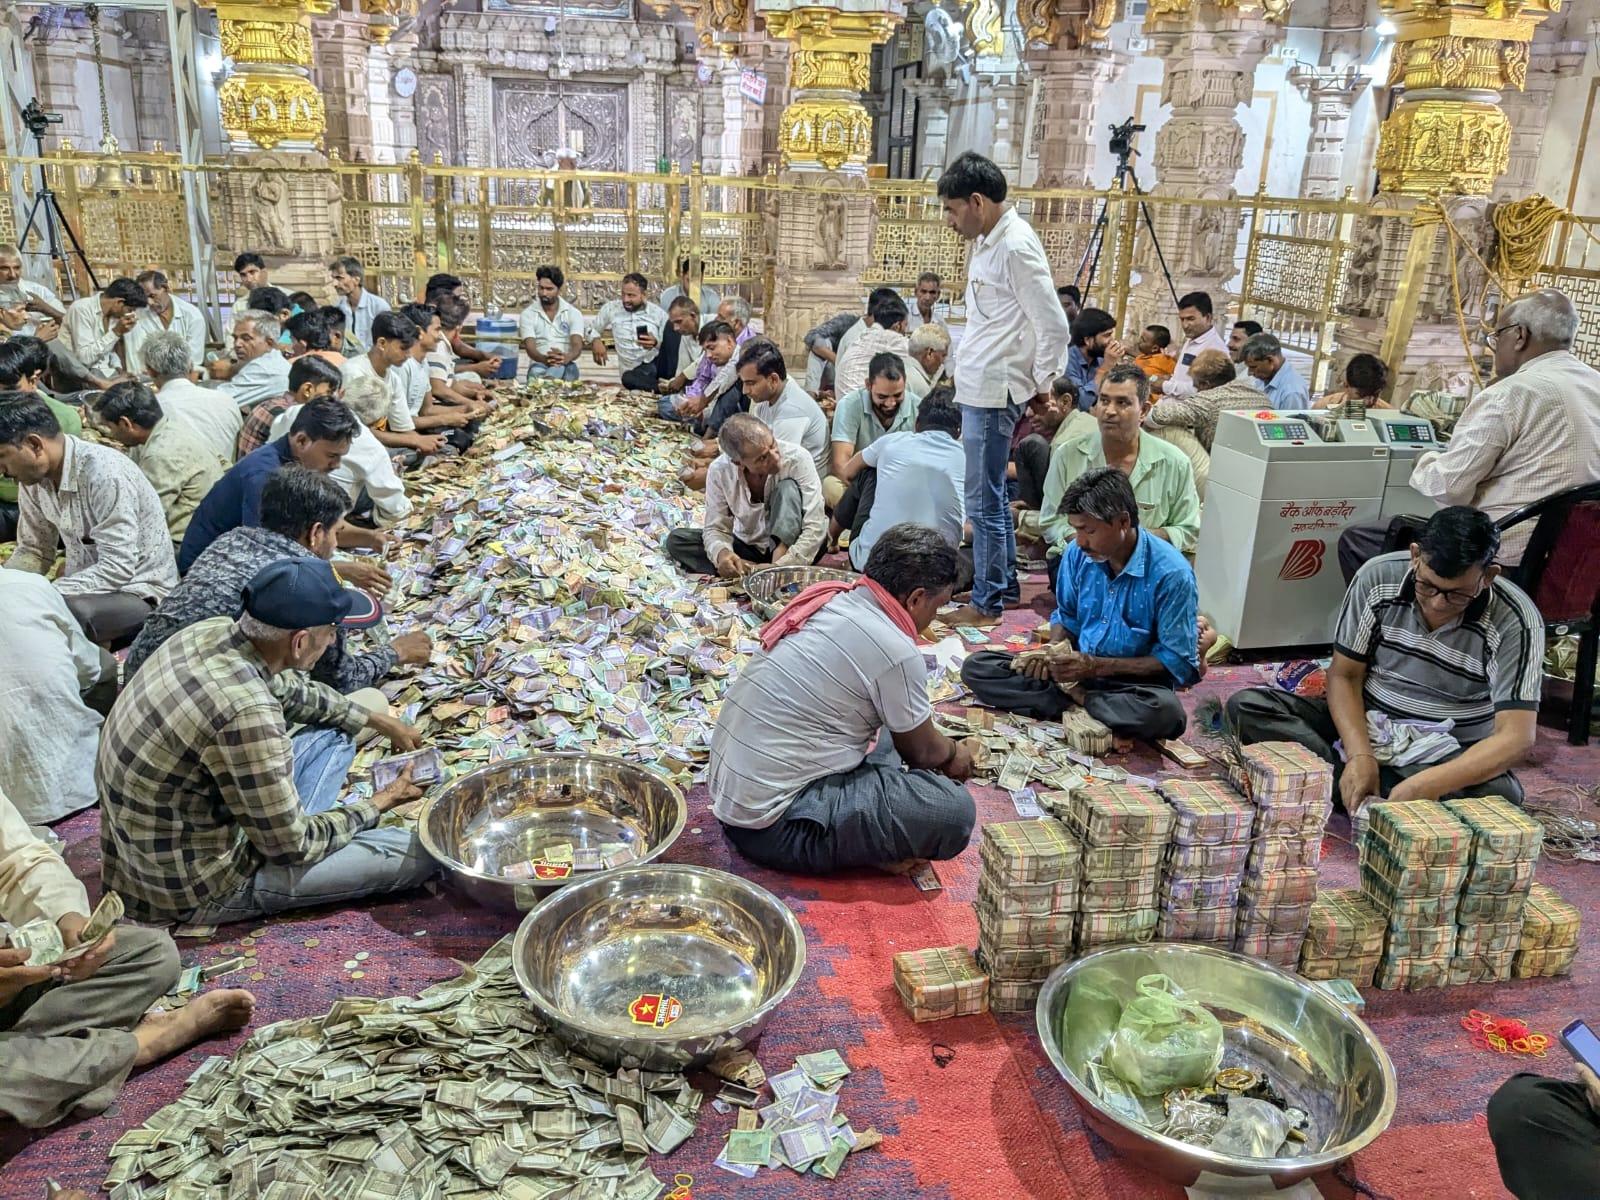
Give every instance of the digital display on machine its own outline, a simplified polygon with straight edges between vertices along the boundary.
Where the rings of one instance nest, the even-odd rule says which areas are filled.
[[[1258,426],[1263,441],[1288,441],[1306,438],[1305,426],[1299,424],[1277,423],[1263,423]]]
[[[1405,425],[1391,422],[1388,426],[1389,440],[1393,443],[1414,443],[1429,442],[1433,441],[1431,427],[1426,425]]]

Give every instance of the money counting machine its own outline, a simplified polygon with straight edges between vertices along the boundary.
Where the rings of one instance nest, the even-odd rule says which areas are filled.
[[[1425,418],[1395,411],[1370,410],[1364,419],[1338,421],[1336,436],[1343,443],[1355,445],[1385,445],[1389,451],[1389,466],[1379,518],[1385,520],[1398,515],[1430,515],[1439,507],[1436,503],[1410,486],[1411,473],[1418,460],[1426,453],[1442,450],[1446,443],[1437,437],[1430,421]]]

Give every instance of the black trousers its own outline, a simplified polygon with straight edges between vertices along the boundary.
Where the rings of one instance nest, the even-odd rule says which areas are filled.
[[[735,383],[717,397],[710,407],[702,417],[695,431],[703,436],[715,437],[728,417],[736,413],[749,412],[750,405],[740,386]]]
[[[852,540],[859,537],[870,515],[875,500],[877,476],[875,468],[865,466],[848,484],[833,512],[833,519],[844,529],[848,529]]]
[[[1186,727],[1186,714],[1173,688],[1154,682],[1114,680],[1089,680],[1083,708],[1118,736],[1151,741],[1181,736]],[[962,665],[962,680],[982,705],[1022,714],[1040,720],[1058,720],[1074,702],[1053,682],[1039,681],[1012,670],[1012,654],[1000,651],[978,651],[969,656]]]
[[[657,364],[660,359],[658,355],[647,362],[642,363],[631,369],[622,372],[620,378],[622,386],[630,390],[645,391],[655,395],[658,376],[657,371]]]
[[[1037,510],[1042,508],[1044,484],[1048,471],[1051,449],[1050,441],[1040,434],[1032,434],[1022,440],[1015,449],[1013,456],[1016,467],[1018,498],[1030,509]]]
[[[1487,1123],[1504,1186],[1519,1200],[1568,1200],[1600,1194],[1600,1117],[1591,1107],[1581,1084],[1524,1073],[1513,1076],[1496,1091],[1487,1104]]]
[[[19,514],[19,505],[15,502],[6,502],[0,501],[0,542],[15,540]]]
[[[658,353],[653,366],[655,383],[670,381],[677,376],[677,365],[680,358],[682,334],[669,322],[662,334]],[[654,390],[654,382],[650,390]]]
[[[686,572],[713,575],[717,574],[716,566],[705,552],[703,541],[703,532],[699,527],[683,526],[670,531],[664,543],[665,553]],[[735,537],[732,541],[734,552],[747,561],[765,563],[771,562],[771,551],[752,546]]]
[[[1425,516],[1413,515],[1398,515],[1390,519],[1352,524],[1341,533],[1338,544],[1338,555],[1341,572],[1346,584],[1350,583],[1361,566],[1367,561],[1384,553],[1408,547],[1429,519]]]
[[[1336,779],[1344,767],[1332,744],[1339,738],[1326,699],[1310,699],[1292,695],[1279,689],[1262,687],[1243,690],[1230,697],[1226,705],[1227,720],[1244,744],[1266,741],[1290,741],[1300,743],[1334,766]],[[1442,798],[1495,795],[1521,805],[1525,795],[1516,775],[1506,772]],[[1398,768],[1385,764],[1380,767],[1379,785],[1384,794],[1406,778],[1436,764],[1420,764]]]
[[[64,596],[67,606],[84,630],[89,639],[101,647],[115,651],[131,644],[156,606],[152,602],[127,593]]]

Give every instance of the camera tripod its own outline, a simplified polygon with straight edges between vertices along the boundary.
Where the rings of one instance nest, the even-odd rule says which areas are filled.
[[[75,254],[81,264],[93,290],[99,291],[98,280],[82,246],[67,220],[49,183],[44,158],[43,142],[46,128],[53,114],[45,113],[34,99],[22,109],[22,120],[36,142],[38,185],[17,240],[18,251],[25,254],[28,241],[38,222],[52,265],[60,262],[67,289],[75,300],[79,298],[77,279],[69,254]]]
[[[1112,151],[1118,155],[1118,163],[1112,189],[1135,196],[1175,307],[1179,298],[1158,237],[1143,191],[1132,166],[1133,150],[1126,140],[1126,134],[1119,138],[1113,126]],[[1109,197],[1102,202],[1091,230],[1077,274],[1084,296],[1088,297],[1102,256],[1108,223]]]

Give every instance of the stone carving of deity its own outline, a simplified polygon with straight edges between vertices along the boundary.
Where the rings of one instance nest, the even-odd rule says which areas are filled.
[[[844,198],[834,192],[823,196],[820,202],[817,228],[819,256],[812,266],[819,270],[839,270],[845,267],[844,255],[846,220],[846,208]]]
[[[1221,209],[1207,208],[1202,210],[1193,225],[1190,253],[1190,266],[1194,273],[1207,276],[1220,276],[1225,268],[1228,211]]]
[[[289,226],[286,188],[282,179],[274,175],[263,173],[258,175],[250,191],[249,224],[253,242],[263,250],[290,251],[294,249],[292,236]]]

